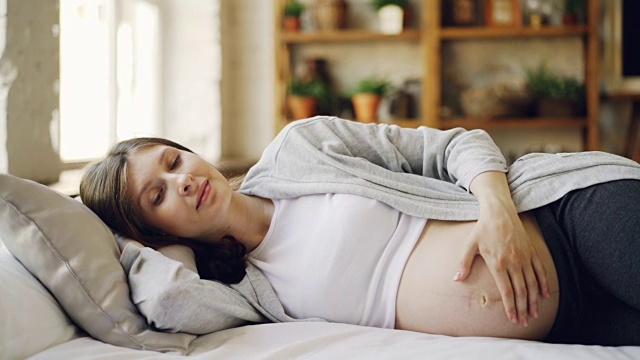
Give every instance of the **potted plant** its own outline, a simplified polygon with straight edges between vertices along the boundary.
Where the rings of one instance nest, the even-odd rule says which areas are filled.
[[[377,11],[380,24],[380,29],[382,33],[389,34],[397,34],[402,32],[408,15],[408,0],[371,0],[371,6]]]
[[[300,27],[300,17],[305,8],[303,4],[297,0],[288,0],[284,6],[284,16],[283,21],[285,30],[290,31],[299,31]]]
[[[287,104],[293,118],[296,119],[301,119],[310,117],[316,115],[319,103],[324,105],[328,100],[329,96],[328,86],[318,79],[302,80],[303,79],[293,78],[289,85],[289,94],[287,98]]]
[[[390,87],[390,83],[386,80],[375,77],[371,77],[360,80],[357,84],[352,93],[351,98],[354,108],[356,120],[363,122],[376,122],[377,118],[378,108],[383,96],[387,93]]]
[[[584,7],[583,1],[579,0],[566,0],[563,19],[563,23],[566,25],[576,25],[579,21],[579,16],[584,12],[583,5]]]
[[[348,3],[345,0],[315,0],[314,3],[313,13],[315,16],[315,23],[318,29],[322,31],[331,31],[346,28]]]
[[[555,74],[548,70],[544,64],[535,69],[527,70],[527,85],[537,103],[537,115],[541,117],[573,117],[579,112],[580,106],[584,99],[584,85],[574,78]]]

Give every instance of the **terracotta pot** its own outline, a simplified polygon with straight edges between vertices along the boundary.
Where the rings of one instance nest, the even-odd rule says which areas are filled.
[[[317,102],[315,98],[306,96],[287,96],[287,104],[294,120],[302,119],[311,117],[316,115],[317,106]]]
[[[356,120],[366,123],[377,122],[377,117],[378,107],[382,99],[383,98],[379,95],[367,93],[358,93],[353,95],[352,101],[354,108]]]
[[[290,16],[285,16],[283,20],[283,25],[285,30],[291,32],[296,32],[300,30],[300,20],[298,17]]]

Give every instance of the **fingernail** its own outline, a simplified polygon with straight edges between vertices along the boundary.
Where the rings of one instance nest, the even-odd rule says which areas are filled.
[[[460,279],[461,277],[461,271],[460,273],[459,271],[455,273],[453,280],[456,281]]]
[[[510,316],[511,322],[515,324],[517,323],[517,317],[515,313],[512,313]]]
[[[523,320],[523,325],[524,327],[528,327],[528,322],[526,316]]]
[[[533,313],[533,317],[536,318],[538,318],[538,313],[537,309],[534,309]]]

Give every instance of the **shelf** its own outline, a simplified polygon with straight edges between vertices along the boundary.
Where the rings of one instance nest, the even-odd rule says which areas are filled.
[[[395,35],[382,34],[374,29],[350,28],[332,31],[315,31],[285,32],[282,27],[282,9],[288,0],[274,0],[278,5],[275,13],[276,83],[276,131],[286,124],[286,89],[296,66],[301,60],[296,52],[299,47],[334,44],[355,49],[367,61],[362,64],[363,68],[374,68],[376,59],[366,59],[367,46],[371,44],[385,46],[387,42],[407,42],[402,44],[420,50],[422,70],[415,72],[422,82],[419,99],[421,119],[385,119],[380,122],[413,128],[424,125],[441,129],[460,127],[469,129],[508,130],[524,133],[538,129],[550,132],[560,129],[568,129],[582,134],[584,150],[597,150],[600,146],[599,116],[600,112],[599,73],[599,37],[600,11],[604,0],[585,0],[585,24],[534,27],[526,26],[511,27],[487,26],[461,27],[448,26],[442,27],[443,8],[448,0],[411,0],[419,5],[420,26]],[[585,104],[585,114],[574,118],[555,118],[513,117],[496,119],[467,117],[449,118],[440,118],[440,110],[443,105],[443,91],[448,84],[443,83],[443,69],[448,62],[455,61],[455,55],[446,49],[453,43],[492,41],[504,41],[545,42],[554,43],[563,37],[571,41],[582,40],[582,50],[576,49],[575,59],[584,62]],[[513,50],[519,51],[516,43]],[[401,56],[414,56],[407,53]],[[502,54],[497,54],[498,61]]]
[[[446,27],[441,29],[441,39],[462,39],[485,38],[529,37],[542,37],[565,36],[578,36],[588,34],[588,25],[574,25],[572,26],[550,26],[537,28],[527,27]]]
[[[397,125],[401,127],[412,128],[416,128],[423,125],[421,119],[415,118],[410,119],[391,119],[381,120],[377,123],[381,123],[393,125]],[[283,126],[297,120],[285,119],[283,122]],[[354,118],[353,121],[357,121]]]
[[[496,118],[479,119],[475,118],[458,118],[454,119],[445,119],[441,120],[441,126],[444,130],[456,127],[462,127],[468,129],[480,128],[485,129],[511,129],[518,128],[522,129],[529,128],[583,128],[587,127],[587,118]]]
[[[420,37],[419,31],[414,29],[407,29],[399,34],[384,34],[379,32],[363,30],[321,31],[323,32],[282,32],[281,37],[282,42],[290,44],[295,43],[322,42],[332,42],[361,41],[400,40],[406,40],[417,41]]]
[[[440,120],[440,128],[445,129],[460,127],[467,129],[512,129],[516,128],[520,129],[553,128],[583,128],[587,127],[587,118],[485,118],[456,118],[454,119],[446,119]],[[422,119],[390,119],[378,121],[381,123],[396,125],[407,128],[416,128],[425,124],[421,120]],[[286,120],[285,123],[289,123],[296,120]]]

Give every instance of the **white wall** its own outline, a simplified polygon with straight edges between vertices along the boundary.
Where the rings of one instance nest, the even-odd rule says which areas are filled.
[[[162,135],[184,144],[213,162],[221,157],[221,114],[220,91],[221,69],[219,7],[218,1],[204,0],[162,0],[160,4],[162,16],[162,36],[163,40],[162,59]]]
[[[275,103],[274,90],[274,75],[275,71],[274,50],[273,0],[222,0],[222,32],[223,66],[222,91],[222,153],[224,158],[257,158],[274,136]]]

